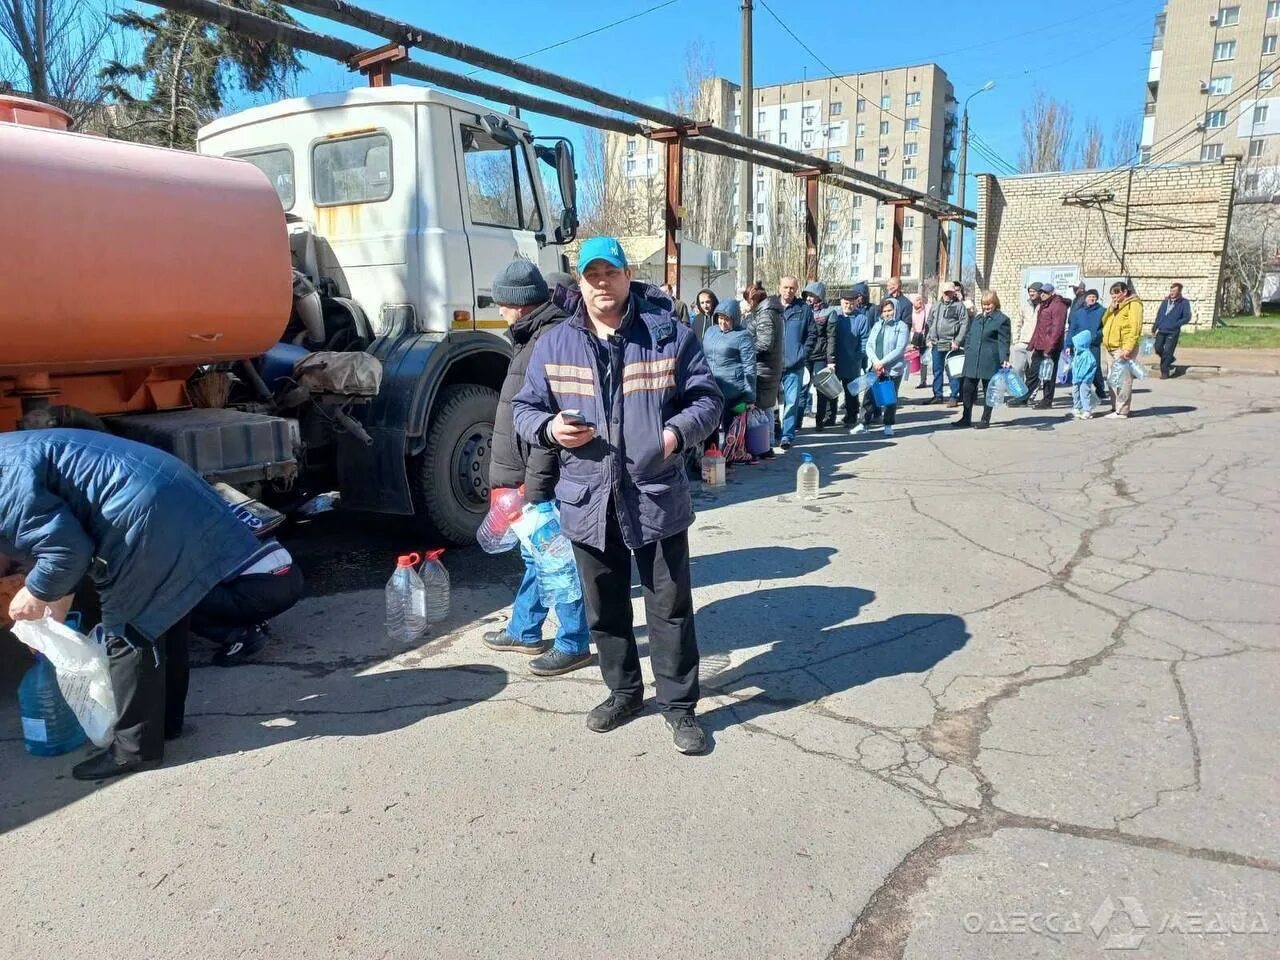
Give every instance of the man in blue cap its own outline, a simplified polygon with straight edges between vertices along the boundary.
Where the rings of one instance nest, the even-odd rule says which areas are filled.
[[[565,291],[563,306],[569,318],[542,336],[533,351],[524,385],[512,403],[516,430],[527,443],[558,451],[560,470],[555,492],[561,507],[561,528],[572,542],[581,576],[588,623],[610,696],[587,714],[588,729],[607,733],[641,711],[643,684],[632,620],[631,565],[634,556],[643,589],[650,653],[659,704],[681,753],[705,751],[707,738],[693,715],[699,696],[699,657],[694,627],[687,530],[694,516],[681,452],[698,446],[719,424],[724,402],[693,331],[675,320],[670,299],[658,288],[634,282],[623,249],[614,237],[595,237],[583,242],[579,256],[580,292]]]

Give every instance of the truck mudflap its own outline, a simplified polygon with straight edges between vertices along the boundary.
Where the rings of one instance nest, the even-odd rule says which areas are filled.
[[[431,409],[452,365],[468,357],[501,349],[503,343],[490,334],[469,332],[449,334],[402,333],[381,337],[372,343],[368,352],[383,362],[382,386],[374,402],[354,412],[374,442],[368,445],[344,432],[337,439],[337,470],[343,508],[409,516],[416,510],[408,469],[408,459],[423,452]]]

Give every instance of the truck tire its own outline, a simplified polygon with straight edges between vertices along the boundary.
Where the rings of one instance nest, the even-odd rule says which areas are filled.
[[[472,383],[446,387],[437,400],[435,412],[429,425],[425,450],[411,462],[409,472],[414,500],[419,516],[426,520],[447,540],[458,545],[474,543],[475,534],[488,509],[490,453],[498,393],[490,388]]]

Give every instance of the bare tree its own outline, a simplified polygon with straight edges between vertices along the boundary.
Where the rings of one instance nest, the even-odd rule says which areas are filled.
[[[1112,166],[1124,165],[1133,161],[1139,150],[1140,134],[1140,125],[1136,115],[1127,114],[1116,121],[1108,147],[1107,163]]]
[[[1057,171],[1065,168],[1071,137],[1071,113],[1069,107],[1042,92],[1038,92],[1030,108],[1022,110],[1022,147],[1020,173],[1033,173]]]
[[[1077,156],[1076,167],[1082,169],[1096,169],[1102,165],[1104,144],[1102,132],[1096,120],[1091,118],[1085,126],[1077,140]]]
[[[36,99],[56,105],[71,115],[73,124],[78,127],[100,107],[104,95],[98,74],[114,27],[107,13],[100,5],[84,0],[0,0],[0,50],[9,62],[8,74],[13,84]]]
[[[1261,316],[1266,278],[1276,270],[1280,251],[1280,204],[1275,200],[1280,191],[1280,177],[1273,168],[1250,163],[1241,165],[1237,173],[1235,202],[1232,210],[1230,230],[1224,255],[1224,302],[1229,312],[1247,308],[1256,316]]]

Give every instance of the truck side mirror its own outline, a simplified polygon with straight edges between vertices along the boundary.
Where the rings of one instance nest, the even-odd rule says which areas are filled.
[[[566,140],[559,140],[555,147],[555,165],[564,208],[561,215],[558,231],[559,243],[567,243],[574,239],[579,225],[577,210],[576,187],[576,173],[571,144]]]

